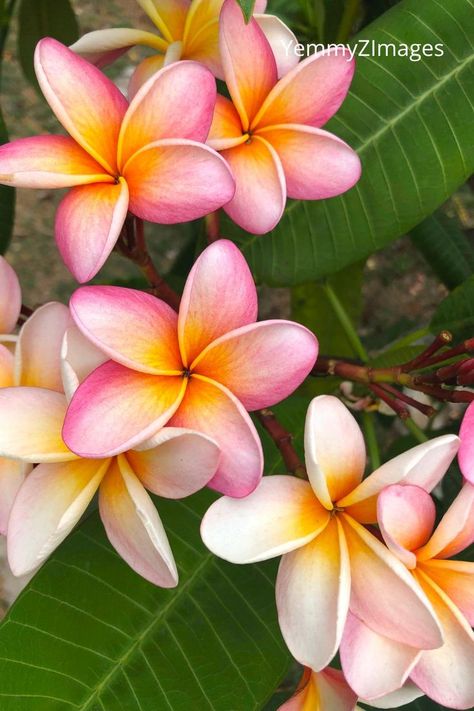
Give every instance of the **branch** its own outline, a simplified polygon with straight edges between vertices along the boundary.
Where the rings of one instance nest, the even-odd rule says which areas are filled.
[[[300,478],[306,479],[307,475],[305,467],[293,446],[293,435],[286,430],[277,419],[273,412],[268,409],[263,409],[256,413],[258,419],[272,439],[280,452],[288,472]]]

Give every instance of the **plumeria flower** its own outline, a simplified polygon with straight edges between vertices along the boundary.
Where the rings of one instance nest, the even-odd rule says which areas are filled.
[[[196,262],[186,283],[178,315],[162,301],[146,293],[118,287],[82,287],[71,298],[71,311],[77,327],[111,359],[92,373],[80,386],[71,401],[62,434],[71,450],[84,457],[111,456],[135,447],[154,434],[164,425],[188,428],[205,433],[217,441],[222,451],[220,465],[210,486],[233,496],[244,496],[255,488],[262,476],[263,460],[260,440],[247,411],[269,406],[285,398],[298,387],[313,367],[317,353],[317,339],[306,328],[290,321],[272,320],[257,323],[257,293],[250,271],[241,253],[233,243],[221,239],[205,249]]]
[[[435,506],[429,494],[420,487],[411,485],[393,485],[386,488],[378,497],[378,516],[381,532],[388,547],[410,571],[430,601],[441,627],[444,643],[441,647],[421,652],[413,647],[384,637],[353,616],[349,619],[341,647],[341,659],[346,678],[357,692],[373,700],[379,694],[401,685],[408,678],[428,696],[443,706],[456,709],[471,709],[474,705],[474,635],[470,626],[474,624],[474,563],[447,559],[462,551],[474,541],[474,487],[467,482],[434,531],[436,512]]]
[[[294,657],[317,672],[327,666],[339,647],[349,610],[373,630],[394,641],[421,649],[438,648],[442,643],[442,635],[431,605],[424,593],[405,567],[365,526],[377,522],[376,502],[378,494],[387,484],[405,481],[432,489],[441,478],[457,451],[457,436],[446,435],[420,445],[386,463],[362,482],[366,461],[366,453],[362,434],[353,416],[340,400],[331,396],[319,396],[311,402],[306,419],[305,440],[306,464],[309,482],[289,476],[266,476],[250,496],[242,500],[223,497],[212,505],[204,516],[201,531],[204,542],[212,552],[233,563],[251,563],[283,555],[277,576],[276,595],[280,626],[285,640]]]
[[[218,34],[219,14],[224,0],[137,0],[156,28],[159,33],[140,30],[122,28],[101,30],[86,34],[70,48],[101,68],[112,62],[135,45],[143,45],[151,48],[157,53],[141,62],[132,76],[129,91],[131,97],[155,73],[168,63],[183,59],[199,61],[211,70],[216,77],[223,79],[223,72],[219,50]],[[266,0],[257,0],[255,7],[255,19],[271,44],[278,65],[280,76],[287,72],[297,64],[298,58],[294,51],[290,51],[298,41],[287,26],[275,16],[263,14],[266,8]]]
[[[459,465],[462,473],[466,480],[474,485],[474,402],[469,405],[464,416],[459,434],[461,441],[458,457]]]
[[[309,667],[305,669],[295,694],[279,708],[279,711],[357,711],[357,697],[346,681],[342,672],[328,667],[318,672],[314,672]]]
[[[220,45],[225,77],[232,101],[219,95],[208,144],[220,152],[231,166],[237,186],[234,198],[224,209],[234,221],[249,232],[260,234],[272,230],[282,217],[287,197],[308,200],[328,198],[345,192],[357,182],[361,171],[359,158],[355,152],[340,139],[320,128],[338,110],[346,95],[354,73],[354,63],[342,49],[321,52],[303,61],[278,82],[276,63],[270,46],[255,20],[246,25],[235,0],[226,0],[221,13]]]
[[[82,516],[97,491],[99,495],[99,510],[109,540],[125,561],[141,576],[161,587],[174,587],[178,582],[178,573],[169,543],[158,513],[146,489],[165,498],[183,498],[204,487],[216,470],[220,454],[217,444],[205,435],[181,428],[164,428],[139,449],[113,457],[98,459],[79,458],[68,449],[62,440],[61,431],[68,400],[65,393],[39,387],[13,387],[0,390],[0,453],[23,462],[38,464],[27,477],[19,489],[11,509],[7,535],[8,560],[14,575],[23,575],[36,569],[66,537]],[[71,394],[89,369],[104,361],[103,354],[86,341],[74,325],[66,330],[63,346],[63,365],[64,389]]]
[[[20,139],[0,147],[0,183],[29,188],[72,188],[59,205],[55,226],[56,240],[64,261],[78,281],[88,281],[98,272],[111,252],[121,232],[128,211],[145,220],[168,224],[188,221],[202,216],[229,201],[234,194],[234,182],[225,161],[216,153],[205,146],[216,98],[215,80],[209,70],[194,62],[183,62],[166,68],[154,76],[129,104],[113,83],[95,67],[53,39],[39,41],[35,55],[35,69],[40,86],[49,104],[69,136],[43,136]]]

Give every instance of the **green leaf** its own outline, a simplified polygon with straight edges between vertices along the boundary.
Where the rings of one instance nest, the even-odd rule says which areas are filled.
[[[248,711],[262,709],[289,668],[290,660],[278,630],[274,597],[275,562],[250,566],[236,566],[220,561],[206,550],[198,537],[201,517],[215,496],[206,490],[184,502],[160,500],[159,509],[180,569],[180,587],[168,591],[153,586],[131,571],[108,544],[97,513],[79,527],[36,575],[2,623],[0,633],[0,704],[2,711],[132,711],[171,710]]]
[[[258,280],[274,285],[293,285],[317,280],[367,256],[413,228],[443,203],[474,172],[474,144],[472,140],[472,106],[474,102],[474,49],[467,29],[472,22],[473,0],[450,0],[449,6],[436,0],[403,0],[357,36],[357,40],[373,40],[377,43],[444,44],[444,57],[421,58],[418,63],[401,56],[358,58],[357,70],[350,94],[336,117],[325,127],[346,141],[358,151],[363,165],[363,175],[358,185],[344,195],[333,199],[313,202],[295,201],[289,204],[285,216],[274,231],[264,236],[250,235],[226,222],[222,233],[232,236],[240,245]]]
[[[248,22],[252,16],[255,4],[255,0],[238,0],[238,3],[240,6],[244,15],[246,22]]]
[[[474,337],[474,274],[462,284],[452,291],[441,303],[435,313],[430,324],[430,330],[436,334],[443,330],[448,330],[452,332],[456,339],[462,339]]]
[[[9,186],[0,185],[0,254],[5,253],[11,239],[14,223],[15,201],[15,189]],[[1,110],[0,111],[0,145],[8,141],[8,135]]]
[[[459,227],[457,220],[448,217],[443,212],[439,211],[425,220],[411,231],[411,239],[436,274],[449,289],[453,289],[474,273],[474,247]]]
[[[74,43],[78,39],[79,31],[76,17],[69,0],[21,0],[19,15],[18,50],[22,69],[27,79],[37,85],[33,62],[35,48],[38,41],[45,36],[52,37],[67,45]]]

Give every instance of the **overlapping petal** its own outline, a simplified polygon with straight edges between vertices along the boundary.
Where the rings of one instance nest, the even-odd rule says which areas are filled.
[[[128,87],[128,94],[130,101],[134,98],[143,85],[153,76],[164,67],[164,64],[166,55],[162,54],[158,54],[147,57],[138,64],[130,79]]]
[[[180,376],[169,376],[151,375],[134,371],[112,361],[108,361],[95,370],[79,387],[74,394],[68,409],[63,430],[63,437],[69,448],[80,456],[90,458],[111,456],[131,449],[153,435],[167,422],[177,409],[183,397],[187,382]]]
[[[30,473],[19,491],[12,508],[8,527],[7,546],[9,564],[15,575],[23,575],[37,568],[66,537],[78,521],[92,499],[109,464],[108,460],[95,461],[77,460],[58,464],[41,464]]]
[[[0,343],[0,388],[10,387],[14,385],[14,361],[15,361],[13,353],[4,345]]]
[[[190,380],[183,400],[178,410],[168,425],[175,427],[182,427],[198,431],[206,434],[216,441],[221,450],[221,456],[217,472],[209,483],[211,487],[222,493],[237,497],[246,496],[255,489],[261,479],[263,468],[263,457],[260,439],[251,419],[244,408],[231,392],[218,383],[199,376],[192,376]]]
[[[77,326],[71,326],[66,332],[64,336],[61,352],[61,372],[64,390],[65,394],[69,400],[81,382],[94,370],[108,360],[108,357],[89,340],[84,336]]]
[[[292,322],[281,320],[268,320],[261,323],[251,324],[230,332],[211,343],[198,357],[191,366],[192,370],[219,382],[228,388],[240,401],[248,411],[264,408],[281,401],[293,392],[305,379],[314,365],[317,356],[318,346],[315,336],[303,326]]]
[[[136,44],[152,47],[161,52],[165,52],[168,44],[155,33],[135,29],[123,28],[113,28],[93,31],[84,35],[69,48],[97,67],[101,68],[114,61]]]
[[[99,497],[100,514],[109,540],[123,559],[140,575],[151,582],[165,588],[175,587],[178,582],[178,572],[165,531],[153,502],[131,469],[125,457],[119,456],[110,466],[100,486]]]
[[[242,143],[245,143],[248,139],[243,132],[240,118],[232,102],[228,99],[218,94],[212,122],[207,142],[209,146],[216,150],[221,150],[233,147]]]
[[[210,69],[217,78],[224,79],[220,58],[219,45],[219,16],[224,0],[192,0],[186,20],[183,38],[183,54],[186,59],[191,59],[200,62]]]
[[[187,13],[190,5],[190,0],[136,0],[140,5],[160,31],[165,39],[170,42],[182,36]]]
[[[4,257],[0,256],[0,334],[9,334],[14,330],[20,313],[22,300],[21,289],[18,278],[14,270]],[[0,146],[0,157],[2,148]]]
[[[355,705],[357,700],[356,695],[348,685],[341,671],[330,667],[318,672],[314,672],[306,668],[296,693],[291,699],[279,707],[279,711],[353,711],[357,709]]]
[[[428,560],[432,558],[448,558],[454,556],[474,542],[474,485],[466,482],[458,495],[444,515],[437,527],[430,540],[418,551],[417,556],[420,561]]]
[[[234,179],[225,160],[217,153],[205,145],[184,139],[164,139],[146,146],[136,153],[127,163],[123,173],[130,191],[130,211],[142,219],[163,224],[172,224],[194,220],[212,212],[226,204],[232,199],[235,191]]]
[[[204,516],[201,526],[201,535],[206,546],[219,557],[234,563],[249,563],[270,559],[301,547],[315,538],[328,525],[330,517],[316,499],[309,484],[293,477],[283,476],[264,477],[258,487],[248,496],[242,499],[223,497],[213,503]]]
[[[461,443],[458,455],[459,465],[464,477],[474,485],[474,403],[471,403],[467,409],[464,416],[459,434]]]
[[[180,347],[182,359],[185,366],[189,366],[204,348],[216,339],[228,332],[256,321],[258,305],[256,288],[249,268],[242,254],[234,244],[227,240],[220,240],[210,245],[197,259],[187,279],[181,302],[178,325]]]
[[[32,470],[32,465],[18,460],[13,460],[0,457],[0,535],[6,535],[11,511],[16,496],[26,477]]]
[[[55,235],[57,246],[66,265],[77,280],[82,283],[88,281],[96,275],[109,256],[121,232],[129,208],[129,194],[127,185],[123,178],[119,178],[118,182],[113,184],[97,184],[75,187],[63,198],[56,213],[55,226]]]
[[[445,593],[459,609],[473,627],[474,625],[474,562],[455,560],[430,560],[420,564],[420,567]]]
[[[281,561],[277,578],[276,595],[280,627],[285,641],[294,657],[301,663],[306,665],[317,671],[327,666],[339,647],[348,611],[351,587],[351,578],[348,552],[342,527],[337,518],[333,518],[323,531],[310,543],[284,556]]]
[[[299,63],[299,58],[294,50],[298,40],[291,30],[281,19],[274,15],[264,14],[254,14],[255,19],[270,45],[276,61],[278,78],[281,78],[295,67]],[[257,13],[257,8],[254,12]]]
[[[424,695],[422,691],[413,683],[411,681],[407,681],[404,686],[399,689],[398,690],[378,699],[374,702],[367,704],[370,705],[375,705],[381,709],[387,709],[403,707],[408,704]],[[356,711],[361,711],[361,707],[356,707]]]

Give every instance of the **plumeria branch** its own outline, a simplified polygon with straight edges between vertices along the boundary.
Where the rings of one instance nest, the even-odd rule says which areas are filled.
[[[300,478],[307,479],[306,469],[293,445],[293,435],[284,428],[270,409],[264,409],[256,413],[259,421],[265,429],[279,450],[287,470],[287,471]]]
[[[209,244],[216,241],[221,238],[220,231],[220,218],[219,211],[214,211],[216,212],[211,213],[205,217],[205,227],[207,240]]]

